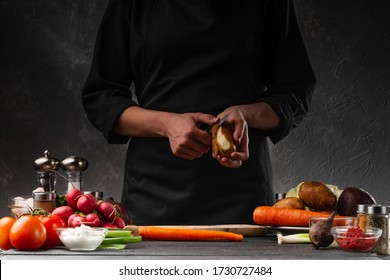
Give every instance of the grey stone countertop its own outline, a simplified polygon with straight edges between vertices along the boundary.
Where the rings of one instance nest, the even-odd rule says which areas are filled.
[[[390,256],[367,252],[347,252],[336,246],[332,246],[325,248],[315,249],[309,244],[278,244],[275,234],[270,233],[266,236],[262,237],[245,237],[243,241],[239,242],[215,241],[158,241],[144,240],[140,242],[128,244],[125,250],[115,250],[99,249],[87,252],[70,251],[61,246],[50,250],[41,250],[29,252],[25,251],[11,250],[0,252],[0,259],[4,260],[29,259],[97,259],[192,259],[251,259],[274,260],[390,260]]]

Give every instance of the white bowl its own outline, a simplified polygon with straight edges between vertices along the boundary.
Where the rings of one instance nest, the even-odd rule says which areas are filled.
[[[64,246],[68,249],[74,251],[92,251],[96,249],[103,241],[105,237],[107,232],[107,228],[95,228],[83,225],[79,226],[81,227],[71,228],[72,227],[66,228],[56,228],[59,237]]]
[[[30,213],[33,208],[33,200],[32,196],[15,196],[8,198],[8,209],[9,207],[11,213],[14,218],[17,218],[22,215]]]

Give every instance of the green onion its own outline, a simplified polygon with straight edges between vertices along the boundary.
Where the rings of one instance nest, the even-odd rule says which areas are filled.
[[[309,234],[307,233],[301,233],[283,236],[281,233],[277,233],[277,236],[278,244],[289,243],[311,243],[311,242],[309,238]]]

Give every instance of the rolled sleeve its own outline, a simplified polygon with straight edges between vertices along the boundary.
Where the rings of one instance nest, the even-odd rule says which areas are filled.
[[[296,14],[293,0],[272,0],[267,3],[265,18],[266,61],[263,75],[267,89],[260,96],[258,101],[268,103],[281,120],[281,125],[276,129],[269,132],[269,137],[273,143],[277,143],[286,137],[292,129],[298,126],[308,111],[314,90],[316,79],[304,41],[300,30]]]
[[[129,26],[129,1],[111,0],[108,4],[96,37],[93,57],[90,71],[82,91],[82,100],[85,111],[89,120],[103,135],[109,143],[128,143],[129,137],[115,133],[114,129],[116,121],[119,115],[128,107],[136,105],[132,98],[130,87],[133,81],[133,77],[129,55],[130,51]]]

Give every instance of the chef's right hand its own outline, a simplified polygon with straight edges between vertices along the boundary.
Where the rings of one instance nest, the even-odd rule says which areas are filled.
[[[212,116],[214,115],[199,113],[186,113],[184,114],[172,114],[169,120],[166,124],[166,133],[165,133],[169,140],[171,150],[175,156],[189,160],[192,160],[196,158],[200,158],[203,154],[207,153],[211,144],[211,135],[205,131],[199,128],[202,125],[211,126],[215,124],[219,121],[219,118]]]

